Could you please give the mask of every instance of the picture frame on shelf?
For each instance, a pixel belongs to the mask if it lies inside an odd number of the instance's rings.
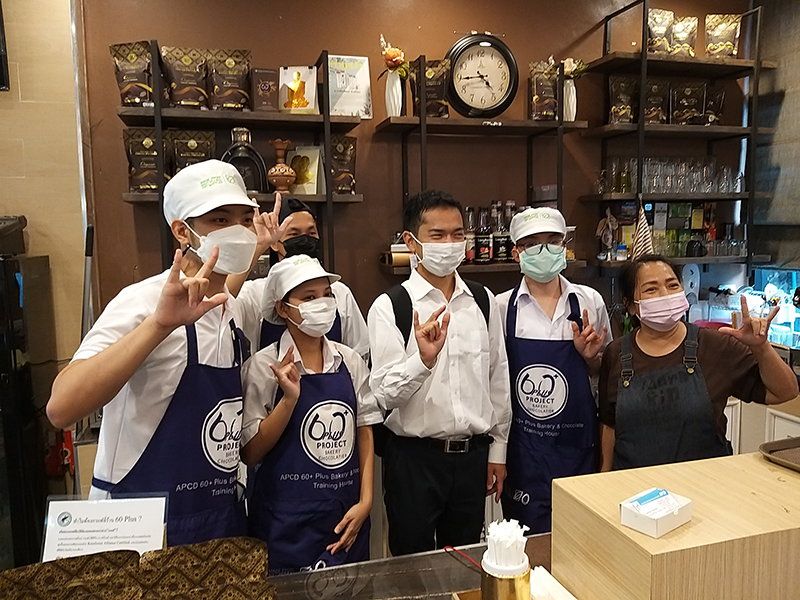
[[[296,173],[296,182],[289,187],[292,194],[307,195],[312,195],[324,193],[324,185],[320,185],[321,178],[320,176],[323,172],[321,147],[315,146],[308,146],[304,147],[298,147],[287,152],[286,161]]]
[[[358,116],[364,119],[372,119],[373,113],[369,67],[369,61],[367,57],[339,55],[329,55],[328,60],[330,109],[331,115],[350,116]]]
[[[318,114],[317,89],[317,71],[316,66],[286,66],[280,68],[279,107],[280,112],[295,114]]]

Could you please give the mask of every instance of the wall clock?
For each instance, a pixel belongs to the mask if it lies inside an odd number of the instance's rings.
[[[519,76],[516,59],[508,46],[498,38],[492,35],[474,32],[457,41],[450,49],[445,57],[451,60],[451,77],[448,92],[448,101],[457,112],[468,117],[489,118],[499,115],[511,105],[517,92]]]

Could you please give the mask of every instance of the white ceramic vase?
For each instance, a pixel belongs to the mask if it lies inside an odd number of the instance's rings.
[[[387,71],[386,79],[385,100],[387,116],[392,117],[401,116],[402,102],[402,88],[403,82],[397,70]]]
[[[576,121],[577,105],[577,97],[574,79],[564,79],[564,98],[563,117],[564,121]]]

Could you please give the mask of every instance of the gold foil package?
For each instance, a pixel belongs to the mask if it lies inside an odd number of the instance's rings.
[[[170,104],[175,107],[194,108],[199,109],[208,107],[208,95],[205,88],[207,61],[207,52],[199,49],[163,46],[161,49],[167,83],[169,90]]]
[[[706,82],[688,82],[684,83],[677,83],[673,86],[671,94],[671,117],[670,122],[673,124],[702,124],[705,110],[705,98],[707,86]]]
[[[551,61],[530,62],[529,69],[531,86],[531,102],[530,107],[531,119],[539,121],[546,121],[555,120],[557,115],[557,97],[556,90],[558,79],[558,67]]]
[[[674,20],[674,12],[661,9],[649,9],[648,14],[647,52],[657,54],[669,54]]]
[[[709,88],[706,93],[705,114],[705,124],[714,125],[723,125],[723,112],[725,96],[725,91],[721,88]]]
[[[638,108],[639,83],[637,77],[625,76],[609,76],[610,107],[609,123],[630,123],[634,122],[634,116]]]
[[[251,54],[249,50],[210,50],[207,63],[209,100],[211,109],[218,110],[242,110],[249,107],[250,98],[248,81],[250,68]]]
[[[449,117],[449,105],[446,96],[451,67],[450,59],[426,60],[426,116],[445,118]],[[416,63],[411,63],[410,75],[413,104],[414,116],[419,116],[419,105]]]
[[[698,27],[698,17],[680,17],[675,18],[672,29],[672,40],[669,51],[671,56],[677,56],[696,57],[695,47]]]
[[[645,100],[644,119],[645,123],[666,124],[668,120],[670,93],[669,81],[662,80],[648,79],[647,83]]]
[[[356,158],[356,138],[348,136],[333,135],[331,138],[331,161],[333,188],[334,193],[356,194],[356,180],[355,176]]]
[[[114,62],[116,78],[118,83],[121,99],[122,106],[140,106],[148,104],[152,101],[153,86],[152,81],[150,46],[148,41],[138,41],[129,43],[117,44],[110,46],[110,52]]]
[[[129,128],[123,131],[123,137],[129,168],[129,192],[148,192],[158,189],[157,149],[155,131],[151,128]]]
[[[170,129],[166,131],[165,136],[166,145],[169,151],[171,166],[168,170],[175,174],[187,166],[210,159],[214,157],[216,148],[216,141],[214,132],[208,131],[191,131]]]
[[[714,57],[735,57],[738,52],[738,43],[740,31],[741,19],[741,15],[735,14],[708,14],[705,19],[706,41],[706,55]]]

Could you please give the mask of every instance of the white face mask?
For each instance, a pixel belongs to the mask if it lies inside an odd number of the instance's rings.
[[[422,243],[411,233],[413,239],[422,247],[423,258],[418,258],[419,263],[427,270],[434,275],[440,277],[445,277],[451,275],[463,261],[465,257],[466,241],[447,243]]]
[[[257,235],[249,229],[241,225],[234,225],[213,231],[205,236],[200,236],[186,223],[187,228],[199,238],[200,244],[198,248],[189,248],[205,263],[209,258],[215,244],[219,250],[219,256],[213,271],[219,274],[239,274],[247,272],[251,266],[257,243]]]
[[[298,309],[303,320],[299,324],[289,318],[288,320],[298,327],[300,331],[311,337],[318,338],[323,336],[329,332],[335,320],[337,312],[337,305],[335,299],[330,297],[324,297],[308,301],[296,306],[287,302],[285,304],[291,307]]]

